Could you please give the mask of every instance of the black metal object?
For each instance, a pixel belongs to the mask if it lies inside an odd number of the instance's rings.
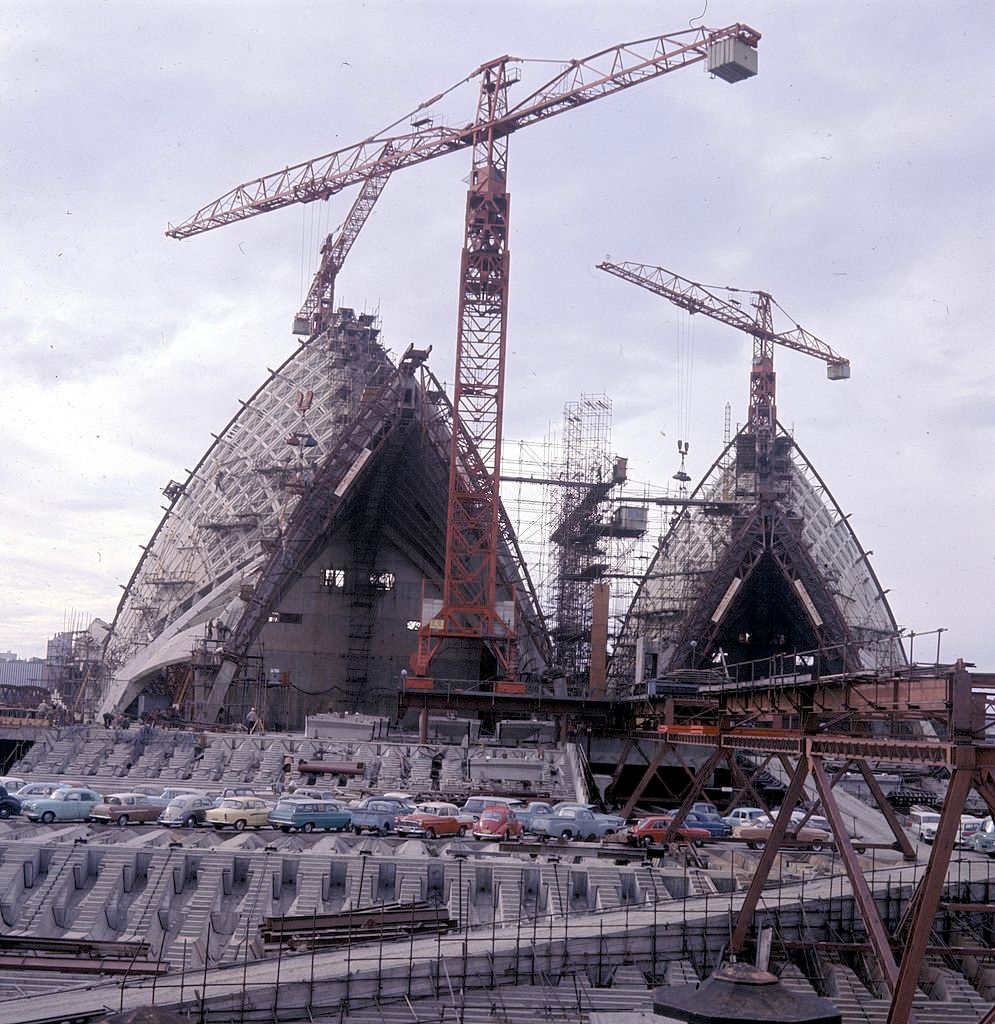
[[[839,1010],[827,999],[793,992],[780,983],[774,975],[745,963],[730,963],[722,966],[705,981],[699,984],[665,987],[654,991],[654,1011],[659,1015],[696,1024],[774,1024],[841,1024],[842,1016]]]

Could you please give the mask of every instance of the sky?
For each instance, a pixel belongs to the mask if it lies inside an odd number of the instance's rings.
[[[262,216],[180,242],[163,232],[238,183],[360,141],[501,54],[553,61],[524,67],[522,78],[537,85],[567,61],[615,44],[699,26],[746,22],[761,32],[758,77],[731,86],[691,67],[518,132],[510,138],[511,273],[505,437],[539,439],[557,430],[564,402],[605,392],[614,402],[613,444],[637,479],[666,482],[678,467],[675,438],[688,432],[690,474],[701,477],[721,448],[726,402],[736,424],[746,417],[751,341],[731,328],[681,313],[662,299],[594,269],[604,257],[663,266],[696,281],[770,291],[795,320],[852,361],[851,381],[828,382],[822,362],[778,349],[778,412],[850,518],[902,626],[920,633],[943,627],[942,654],[995,672],[995,639],[990,610],[995,554],[995,365],[990,342],[995,192],[995,72],[990,56],[995,6],[976,2],[566,2],[334,2],[7,0],[0,9],[0,167],[6,195],[0,218],[0,408],[0,649],[40,657],[51,634],[90,615],[109,619],[161,512],[163,485],[184,477],[236,409],[296,346],[289,327],[313,273],[319,240],[344,217],[353,195]],[[461,234],[469,156],[465,151],[399,172],[392,178],[339,278],[341,303],[380,314],[389,348],[432,345],[435,373],[452,380]],[[454,125],[472,118],[472,84],[432,111]],[[681,339],[693,349],[693,375],[678,370]],[[932,636],[915,649],[927,661],[936,655]]]

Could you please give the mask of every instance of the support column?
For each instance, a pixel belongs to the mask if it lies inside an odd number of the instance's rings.
[[[898,968],[891,948],[889,935],[879,913],[871,891],[850,841],[842,814],[835,800],[821,758],[811,757],[811,769],[818,794],[841,856],[874,954],[890,992],[894,993],[898,977]]]
[[[730,944],[731,951],[738,954],[742,949],[764,886],[787,830],[791,814],[803,791],[808,771],[807,757],[802,756],[791,779],[779,812],[763,849],[760,860],[741,908]]]
[[[419,714],[419,744],[423,745],[427,745],[428,741],[429,709],[424,705]]]
[[[664,843],[672,842],[691,808],[717,765],[729,753],[720,748],[716,748],[698,771],[689,790],[675,814],[663,840]]]
[[[650,781],[654,776],[670,744],[665,742],[659,742],[655,751],[642,777],[620,813],[622,818],[627,820]]]
[[[919,898],[908,941],[905,946],[886,1024],[906,1024],[912,1019],[911,1008],[934,920],[965,802],[972,783],[974,772],[972,768],[956,767],[950,780],[930,856],[919,892]],[[958,754],[974,752],[969,748],[957,747]]]
[[[908,835],[902,827],[894,810],[890,804],[866,761],[857,759],[856,764],[872,796],[896,839],[898,847],[906,861],[914,861],[918,858],[916,851]]]

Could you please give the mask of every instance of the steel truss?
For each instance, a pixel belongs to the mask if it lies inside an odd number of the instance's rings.
[[[812,779],[819,800],[806,817],[820,805],[827,819],[867,932],[871,950],[891,997],[888,1024],[913,1023],[912,1002],[930,939],[968,792],[974,789],[995,816],[995,743],[984,740],[984,716],[971,694],[971,679],[962,660],[946,675],[945,740],[865,736],[819,731],[819,721],[810,716],[804,730],[743,728],[731,723],[709,726],[663,725],[652,758],[624,813],[630,813],[667,753],[685,745],[711,749],[674,816],[664,841],[671,841],[720,762],[727,761],[735,774],[735,754],[741,750],[766,758],[765,765],[776,757],[788,774],[789,782],[736,921],[730,944],[732,955],[744,952],[765,884],[779,852],[788,847],[792,813],[804,795],[805,781]],[[849,766],[859,769],[905,860],[916,860],[916,852],[871,772],[872,761],[919,765],[942,765],[950,770],[949,785],[929,859],[906,913],[894,934],[888,934],[832,789]],[[745,786],[764,808],[766,805],[750,785]],[[843,763],[831,773],[827,761]],[[985,1018],[985,1024],[995,1021],[994,1012]]]

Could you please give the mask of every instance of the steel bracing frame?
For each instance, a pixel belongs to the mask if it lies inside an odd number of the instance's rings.
[[[629,814],[667,753],[684,744],[710,750],[674,816],[664,841],[671,841],[719,764],[726,760],[743,792],[745,779],[736,775],[735,753],[741,751],[756,757],[777,758],[788,776],[788,785],[740,909],[730,941],[730,953],[741,956],[750,937],[762,893],[775,861],[799,826],[790,817],[805,794],[806,781],[811,780],[818,798],[804,819],[820,806],[828,822],[868,936],[869,946],[891,998],[887,1024],[913,1022],[912,1003],[931,936],[968,792],[974,789],[995,816],[995,744],[984,739],[983,708],[973,699],[971,678],[961,661],[946,676],[945,739],[909,739],[821,731],[818,721],[810,717],[802,730],[742,728],[726,717],[722,724],[711,726],[665,725],[661,730],[643,778],[624,809]],[[944,767],[950,770],[949,786],[928,860],[906,912],[893,934],[885,925],[833,791],[835,785],[848,769],[856,766],[895,839],[894,846],[908,860],[916,860],[916,851],[873,775],[872,761]],[[849,718],[835,717],[836,726],[852,724]],[[836,766],[832,772],[826,765],[830,759]],[[995,1012],[985,1020],[995,1022]],[[762,713],[770,717],[769,705]]]

